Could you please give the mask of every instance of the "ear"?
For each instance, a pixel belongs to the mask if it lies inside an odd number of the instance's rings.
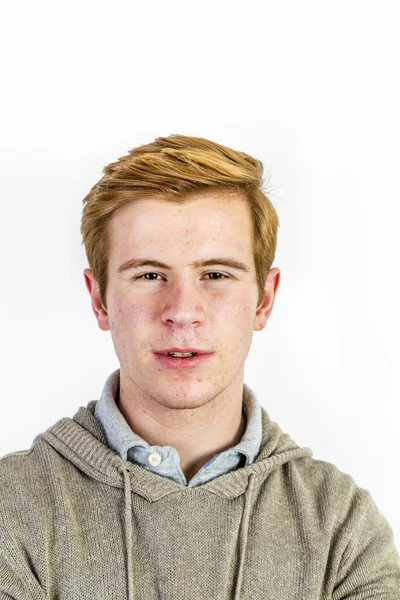
[[[264,296],[261,304],[257,309],[255,317],[254,330],[257,331],[262,330],[265,326],[268,319],[272,311],[276,295],[280,282],[280,269],[274,268],[268,272],[264,290]]]
[[[91,301],[92,307],[100,329],[105,331],[110,329],[107,309],[103,305],[100,298],[99,285],[92,272],[90,269],[85,269],[83,272],[85,280],[85,283],[91,297]]]

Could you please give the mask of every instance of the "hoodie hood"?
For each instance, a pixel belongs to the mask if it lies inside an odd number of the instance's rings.
[[[187,487],[148,471],[141,466],[123,459],[108,446],[104,430],[94,413],[97,400],[91,400],[86,407],[81,406],[72,418],[63,418],[54,425],[36,437],[44,440],[85,474],[102,483],[124,490],[125,506],[125,535],[127,563],[127,585],[128,599],[133,600],[137,597],[135,593],[132,566],[134,559],[132,555],[132,492],[140,496],[149,502],[156,502],[167,495],[181,493],[187,490],[191,493],[210,493],[228,499],[233,499],[244,493],[245,497],[239,535],[238,551],[240,555],[235,590],[234,600],[239,600],[240,596],[248,527],[258,490],[270,473],[284,464],[302,457],[312,457],[312,451],[308,448],[301,448],[272,420],[262,406],[262,439],[259,453],[251,464],[220,476],[198,487]],[[252,393],[247,385],[246,392]]]

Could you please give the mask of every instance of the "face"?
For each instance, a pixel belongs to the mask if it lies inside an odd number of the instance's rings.
[[[251,218],[244,200],[239,196],[218,196],[214,194],[201,196],[180,205],[154,198],[136,200],[118,211],[109,224],[111,247],[109,259],[106,310],[101,304],[97,282],[88,268],[83,272],[99,327],[103,330],[110,330],[115,350],[120,363],[121,377],[129,379],[131,388],[142,396],[171,408],[193,408],[203,406],[221,394],[229,394],[242,389],[245,363],[251,344],[253,331],[263,329],[272,309],[280,277],[279,269],[271,269],[267,278],[263,303],[257,308],[258,291],[251,239]],[[173,348],[193,348],[210,353],[189,368],[174,368],[164,363],[157,353]],[[120,268],[136,258],[157,261],[165,266],[144,265]],[[212,260],[212,264],[206,266],[193,263]],[[230,265],[224,264],[222,260],[235,261]]]

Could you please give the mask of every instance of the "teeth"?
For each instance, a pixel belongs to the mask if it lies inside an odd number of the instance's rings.
[[[168,352],[168,355],[172,356],[183,357],[188,357],[196,355],[198,353],[192,352],[185,353],[173,352]]]

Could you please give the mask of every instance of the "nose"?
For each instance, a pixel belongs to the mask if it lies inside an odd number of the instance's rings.
[[[165,324],[182,328],[198,326],[204,321],[204,309],[202,299],[202,293],[193,280],[189,278],[176,279],[165,293],[164,304],[162,310],[162,319]]]

